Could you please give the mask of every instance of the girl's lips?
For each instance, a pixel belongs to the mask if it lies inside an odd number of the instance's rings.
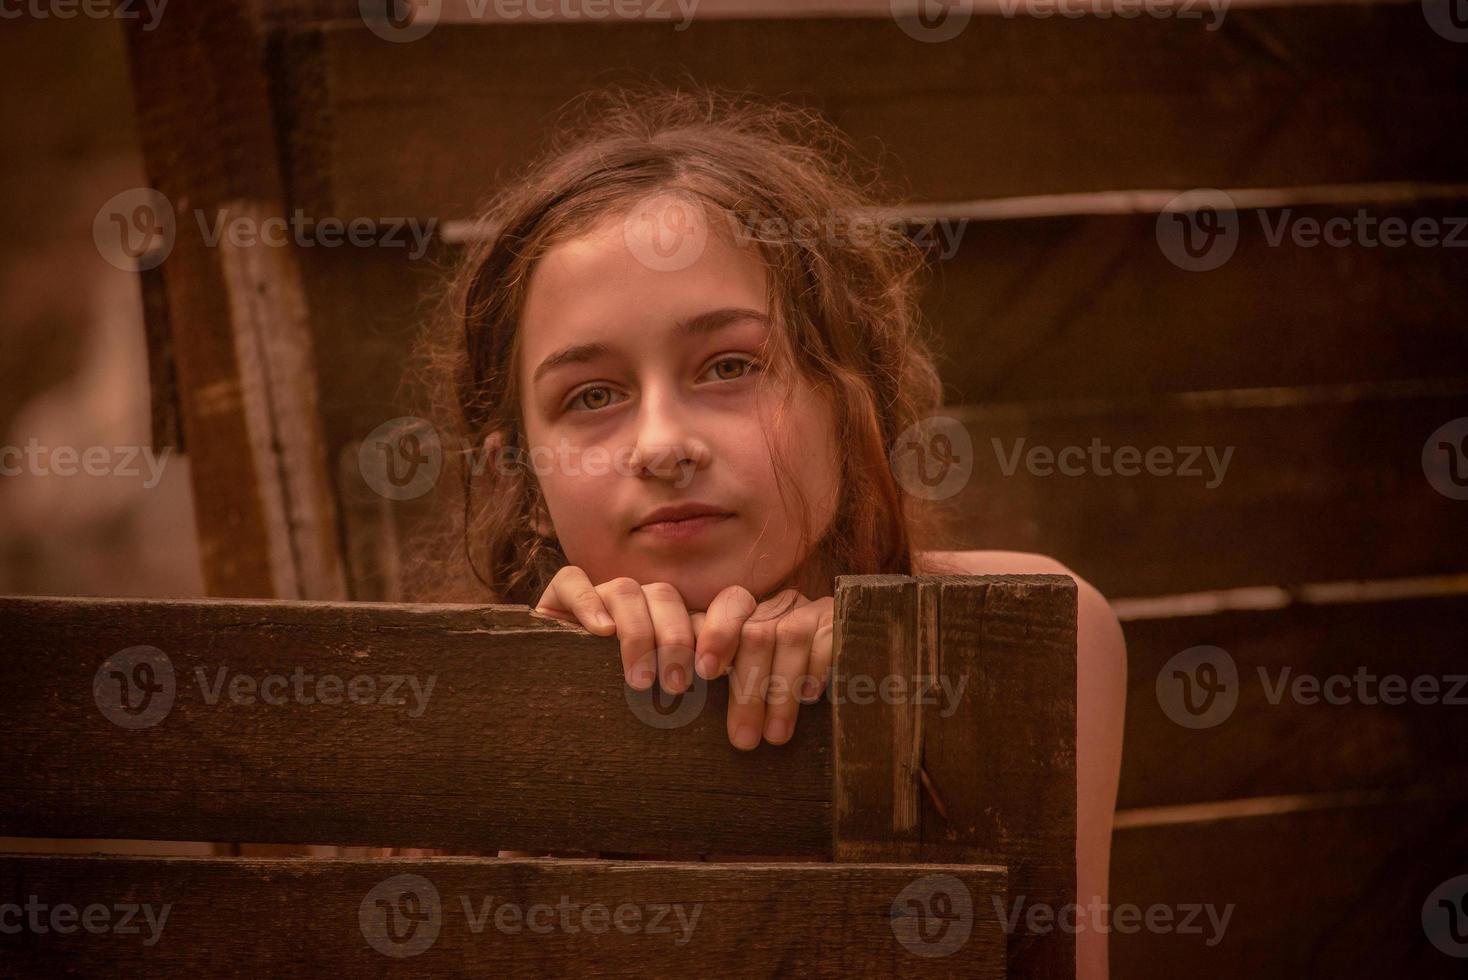
[[[643,525],[637,528],[634,533],[646,534],[662,540],[684,540],[704,533],[728,520],[733,515],[727,514],[715,515],[711,514],[680,520],[659,521]]]

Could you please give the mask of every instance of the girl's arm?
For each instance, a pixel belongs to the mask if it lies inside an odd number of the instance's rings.
[[[1110,844],[1120,767],[1127,684],[1126,648],[1119,621],[1100,592],[1054,559],[1039,555],[1001,551],[938,552],[931,557],[959,574],[1065,574],[1076,580],[1078,592],[1077,653],[1077,892],[1079,931],[1077,935],[1078,976],[1087,980],[1104,980],[1107,976],[1107,934],[1098,930],[1109,927],[1108,891]]]

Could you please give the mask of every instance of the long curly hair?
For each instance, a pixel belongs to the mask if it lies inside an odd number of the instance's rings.
[[[755,97],[688,88],[614,87],[587,94],[565,108],[542,155],[483,205],[418,345],[416,359],[426,398],[424,410],[449,448],[432,530],[405,567],[405,593],[418,600],[534,603],[566,559],[557,541],[540,533],[547,512],[535,474],[526,466],[486,465],[488,453],[515,458],[526,450],[516,366],[518,327],[533,266],[549,249],[663,190],[689,196],[752,240],[768,270],[773,354],[780,365],[797,370],[829,399],[844,463],[836,514],[817,542],[808,526],[801,537],[802,574],[911,573],[914,547],[927,544],[937,525],[925,502],[901,491],[887,457],[899,434],[941,405],[942,389],[917,301],[926,267],[921,249],[905,234],[808,233],[863,214],[880,214],[891,193],[835,127],[811,110]],[[773,454],[780,489],[805,502],[780,451]]]

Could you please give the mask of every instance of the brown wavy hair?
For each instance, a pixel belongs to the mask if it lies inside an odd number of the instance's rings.
[[[516,370],[518,327],[533,266],[548,250],[661,190],[694,196],[711,216],[743,221],[768,269],[774,362],[798,371],[829,399],[844,464],[836,513],[818,542],[805,526],[799,552],[808,557],[782,586],[813,567],[818,575],[912,572],[913,549],[933,535],[934,521],[921,500],[900,492],[887,455],[902,430],[934,412],[943,394],[917,301],[926,265],[921,250],[905,235],[796,235],[781,230],[830,227],[831,221],[877,212],[885,187],[836,128],[812,111],[749,96],[690,89],[616,87],[588,94],[566,107],[542,156],[485,203],[417,348],[428,416],[449,448],[434,510],[440,519],[406,571],[406,592],[420,600],[534,603],[566,559],[557,542],[535,530],[547,514],[535,474],[526,466],[487,465],[486,448],[504,458],[523,458],[525,443]],[[804,503],[781,452],[773,453],[779,485]]]

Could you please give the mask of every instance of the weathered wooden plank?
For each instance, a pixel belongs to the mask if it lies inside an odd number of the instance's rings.
[[[1002,854],[1013,893],[1056,910],[1075,902],[1076,776],[1075,772],[1076,596],[1074,581],[1064,576],[919,576],[916,591],[890,576],[839,576],[837,607],[859,625],[834,653],[833,720],[836,743],[836,859],[996,860]],[[1044,936],[1012,932],[1007,946],[1011,976],[1067,976],[1075,973],[1075,934],[1056,931]],[[853,709],[841,693],[855,695],[858,677],[882,708]]]
[[[184,441],[189,450],[206,587],[214,595],[329,599],[346,597],[319,411],[316,405],[314,359],[304,298],[289,248],[235,245],[224,221],[243,222],[258,235],[265,219],[282,217],[284,209],[273,118],[254,4],[234,4],[224,9],[183,11],[158,21],[126,20],[139,127],[152,186],[167,202],[170,214],[149,213],[150,219],[176,231],[162,274],[167,296],[167,329],[172,339]],[[209,227],[224,233],[212,242]]]
[[[1272,795],[1404,788],[1434,780],[1468,781],[1468,768],[1461,749],[1468,737],[1468,674],[1462,655],[1463,626],[1468,620],[1468,594],[1386,601],[1319,605],[1300,602],[1280,608],[1126,622],[1130,684],[1119,807],[1150,807]],[[1175,658],[1200,646],[1217,649],[1204,655],[1225,686],[1219,710],[1188,716],[1177,668],[1191,678],[1195,709],[1203,704],[1198,672],[1203,661],[1180,665]]]
[[[1370,806],[1313,807],[1310,797],[1293,801],[1293,809],[1231,819],[1201,820],[1117,829],[1113,842],[1111,912],[1102,919],[1112,930],[1109,942],[1112,975],[1146,979],[1190,976],[1284,978],[1307,976],[1461,978],[1463,960],[1433,945],[1424,927],[1424,909],[1437,887],[1468,869],[1468,803],[1411,799],[1404,794],[1393,801]],[[1452,945],[1444,929],[1438,940]]]
[[[1214,31],[1202,19],[976,16],[955,39],[933,45],[910,39],[890,17],[704,20],[681,32],[668,22],[441,24],[413,43],[387,44],[357,21],[303,30],[287,48],[283,63],[291,201],[313,215],[461,217],[533,152],[554,109],[578,93],[613,80],[684,75],[703,83],[787,98],[822,109],[884,164],[917,200],[955,200],[1117,188],[1278,186],[1380,180],[1456,180],[1468,161],[1468,139],[1440,121],[1465,115],[1465,70],[1453,47],[1425,28],[1420,10],[1409,3],[1232,9]],[[405,98],[401,78],[413,78],[418,96]]]
[[[880,684],[890,678],[909,684],[926,673],[920,647],[916,579],[898,574],[838,577],[834,615],[841,627],[834,632],[831,714],[834,776],[833,803],[833,853],[837,861],[887,860],[916,861],[921,853],[920,811],[922,743],[922,710],[914,697],[881,697]]]
[[[0,768],[6,772],[7,804],[0,812],[0,835],[49,837],[102,837],[439,847],[477,851],[505,848],[665,853],[829,855],[831,781],[828,706],[811,705],[790,744],[743,753],[730,746],[724,727],[728,684],[700,685],[669,710],[645,695],[629,699],[615,642],[514,607],[309,603],[8,598],[0,601],[0,683],[15,696],[0,722]]]
[[[1233,253],[1209,272],[1191,272],[1173,263],[1159,245],[1157,214],[1078,215],[985,221],[949,226],[948,239],[935,238],[932,280],[923,304],[941,345],[940,369],[952,404],[1079,398],[1127,398],[1137,393],[1339,384],[1461,375],[1468,364],[1468,336],[1457,314],[1468,302],[1468,201],[1455,197],[1406,202],[1242,208],[1235,235],[1217,240],[1218,257]],[[1442,239],[1455,238],[1462,247],[1418,246],[1401,236],[1398,248],[1380,245],[1382,221],[1395,233],[1429,221]],[[1327,227],[1346,246],[1292,244],[1292,230]]]
[[[54,976],[63,970],[95,975],[179,976],[205,974],[376,976],[562,976],[956,976],[999,979],[1004,976],[1004,934],[995,909],[1005,898],[1004,869],[978,865],[732,864],[471,859],[307,860],[2,856],[0,860],[0,909],[11,909],[0,945],[8,976]],[[956,901],[957,914],[930,903],[933,882]],[[127,933],[118,928],[122,907],[139,909]]]
[[[1056,556],[1110,597],[1159,595],[1238,586],[1445,574],[1460,571],[1468,510],[1430,484],[1422,466],[1424,444],[1439,427],[1468,413],[1468,381],[1449,379],[1415,384],[1193,393],[1112,401],[1036,403],[945,410],[971,434],[973,469],[961,491],[942,503],[950,509],[949,547],[1028,550]]]

